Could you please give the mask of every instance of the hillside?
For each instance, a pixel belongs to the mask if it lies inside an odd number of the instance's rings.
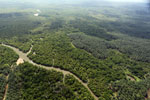
[[[0,100],[148,100],[149,99],[150,81],[149,82],[150,74],[150,14],[147,7],[144,3],[113,4],[104,2],[102,3],[93,3],[89,2],[83,3],[48,4],[44,3],[40,5],[38,4],[30,3],[1,3],[0,10],[0,85]],[[16,63],[18,59],[24,60],[17,64]]]

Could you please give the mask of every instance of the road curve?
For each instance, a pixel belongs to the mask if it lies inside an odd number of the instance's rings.
[[[3,46],[13,49],[19,56],[21,58],[25,61],[30,63],[36,66],[49,70],[55,70],[59,72],[61,72],[65,75],[69,74],[75,77],[75,79],[76,79],[85,87],[86,87],[91,94],[93,96],[95,100],[98,100],[98,97],[94,95],[94,93],[89,89],[91,88],[89,88],[87,83],[85,83],[75,75],[72,73],[68,71],[60,69],[60,68],[51,67],[38,64],[35,63],[26,56],[32,51],[32,45],[31,47],[29,51],[30,52],[24,53],[18,49],[12,46],[4,44],[2,44]]]

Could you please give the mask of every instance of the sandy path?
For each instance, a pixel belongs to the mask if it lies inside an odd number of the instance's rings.
[[[5,89],[5,91],[4,96],[2,100],[6,100],[8,88],[8,84],[7,82]],[[6,77],[6,81],[8,81],[9,75]]]
[[[4,96],[2,100],[6,100],[7,93],[8,89],[8,83],[5,88],[5,91]]]
[[[147,99],[149,100],[150,98],[150,88],[147,92]]]
[[[33,46],[32,44],[30,50],[25,54],[28,55],[32,50]]]
[[[127,79],[130,79],[132,81],[136,81],[135,78],[131,77],[133,76],[127,75]]]
[[[18,65],[24,63],[24,60],[21,58],[19,58],[16,63]]]
[[[75,77],[83,86],[87,88],[90,93],[94,98],[96,100],[98,100],[98,96],[97,98],[94,94],[89,88],[87,83],[85,83],[75,75],[72,73],[68,71],[60,69],[61,68],[50,67],[38,64],[35,63],[26,56],[32,51],[32,45],[31,48],[28,53],[24,53],[18,49],[14,47],[8,45],[2,44],[3,46],[8,47],[14,50],[19,56],[19,58],[22,58],[23,60],[28,62],[36,66],[49,70],[55,70],[59,72],[61,72],[65,75],[64,76],[67,74],[69,74]]]

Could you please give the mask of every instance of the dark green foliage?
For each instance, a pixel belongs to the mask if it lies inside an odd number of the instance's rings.
[[[15,70],[9,74],[9,78],[8,82],[9,86],[7,93],[7,97],[6,100],[21,100],[22,99],[21,88],[21,78],[17,76],[21,74],[17,73],[15,73]]]
[[[73,40],[73,45],[74,43],[76,47],[83,49],[91,53],[96,57],[101,58],[106,58],[108,55],[108,49],[113,48],[111,49],[116,49],[123,53],[128,55],[131,58],[138,61],[149,62],[150,62],[150,41],[148,40],[149,38],[149,23],[146,22],[141,19],[143,18],[138,16],[139,20],[139,23],[134,17],[132,14],[133,20],[127,19],[127,21],[131,23],[123,23],[121,17],[119,20],[121,21],[115,21],[111,22],[98,20],[94,19],[91,18],[89,22],[89,20],[79,19],[74,20],[70,22],[71,26],[75,28],[79,29],[80,32],[84,32],[87,35],[99,37],[100,39],[83,35],[80,36],[79,34],[71,34],[70,36]],[[140,22],[143,23],[141,27],[141,25]],[[117,28],[117,27],[121,27],[122,28]],[[78,32],[73,32],[76,33],[80,33]],[[133,24],[130,24],[132,23],[133,21]],[[96,47],[96,51],[95,49]]]
[[[8,64],[8,66],[11,66],[12,63],[16,62],[16,60],[17,60],[18,56],[14,53],[14,51],[8,48],[4,47],[0,45],[0,65],[5,65],[5,64]],[[6,66],[7,66],[7,65]]]
[[[76,98],[77,96],[78,100],[94,100],[94,98],[89,95],[91,95],[85,87],[83,87],[83,85],[77,80],[72,76],[70,75],[66,75],[65,78],[65,84],[71,88],[71,90],[75,92],[76,94]],[[81,95],[82,94],[84,95]]]
[[[118,81],[112,84],[112,90],[117,93],[116,100],[129,100],[130,97],[130,100],[145,100],[146,96],[147,98],[147,93],[150,88],[150,83],[149,79],[144,79],[146,80],[143,80],[139,82],[128,81],[124,80]]]
[[[5,90],[7,83],[7,78],[11,71],[11,67],[13,63],[15,63],[18,57],[14,52],[14,51],[8,48],[4,47],[0,45],[0,100],[2,100],[4,96]]]
[[[28,52],[31,47],[32,42],[31,41],[30,37],[29,36],[25,36],[23,37],[14,37],[10,40],[11,39],[5,39],[3,43],[8,44],[6,45],[10,45],[17,48],[21,51],[26,52],[24,53]]]
[[[57,19],[51,23],[50,29],[52,30],[56,30],[63,27],[64,23],[64,20],[60,19]]]
[[[6,84],[7,83],[5,77],[1,75],[3,74],[0,73],[0,100],[2,100],[4,96]]]
[[[125,45],[120,44],[123,43],[116,40],[112,42],[116,42],[114,43],[113,43],[109,41],[105,41],[105,40],[93,37],[90,37],[83,34],[70,34],[69,36],[72,40],[73,44],[78,48],[83,49],[87,51],[97,58],[104,59],[105,59],[106,63],[107,66],[111,67],[115,65],[120,66],[122,66],[124,68],[128,68],[134,75],[139,77],[142,78],[144,77],[144,74],[149,72],[148,68],[149,64],[147,63],[138,62],[133,60],[129,60],[129,57],[125,55],[119,54],[121,53],[110,52],[117,47],[114,46],[117,46],[121,51],[123,50],[128,50],[123,52],[125,53],[129,50],[135,54],[132,55],[131,53],[130,56],[133,57],[135,56],[133,55],[137,55],[136,57],[139,58],[141,57],[143,61],[145,56],[150,54],[146,52],[142,52],[144,54],[136,53],[141,51],[140,49],[138,51],[136,46],[138,45],[145,46],[140,44],[135,44],[132,46],[130,46],[131,48],[127,48],[127,44]],[[128,43],[128,47],[130,44],[132,43]],[[139,46],[138,48],[144,48]],[[126,42],[128,41],[124,41],[124,43]],[[124,49],[121,48],[125,47],[124,48]],[[132,47],[134,49],[131,49]],[[136,54],[139,54],[139,57],[138,55]],[[146,47],[145,50],[146,51]],[[118,50],[117,48],[116,50]],[[133,52],[134,51],[136,52]]]
[[[111,98],[112,93],[113,93],[111,89],[110,91],[108,84],[106,84],[106,79],[105,78],[107,77],[98,77],[94,79],[91,79],[89,82],[89,86],[88,84],[89,87],[98,98],[99,96],[99,100],[104,100],[102,99],[106,100],[110,100]]]
[[[10,65],[8,64],[3,64],[5,65],[0,65],[0,74],[2,74],[6,76],[10,73]]]
[[[39,22],[38,24],[39,20],[38,22],[36,20],[32,20],[32,17],[31,20],[29,15],[25,15],[23,16],[10,17],[6,18],[0,18],[0,24],[1,22],[0,27],[0,31],[1,29],[0,33],[0,37],[3,38],[11,38],[13,36],[18,36],[16,35],[22,36],[24,34],[31,34],[30,30],[38,26],[39,25],[41,24]]]
[[[87,51],[96,57],[102,59],[106,58],[111,55],[109,53],[110,49],[115,49],[129,56],[129,57],[138,61],[149,62],[150,60],[150,47],[149,49],[150,41],[148,40],[146,40],[137,38],[129,37],[125,35],[121,35],[120,37],[118,33],[118,39],[111,41],[107,41],[103,39],[99,38],[92,37],[84,35],[85,34],[73,33],[75,34],[70,34],[69,36],[72,40],[73,44],[78,48],[83,49]]]
[[[150,41],[148,40],[141,39],[137,38],[133,38],[125,36],[122,37],[118,40],[113,41],[112,43],[114,48],[125,54],[128,54],[126,55],[131,56],[129,57],[138,61],[149,62],[150,62],[150,46],[149,48],[150,44]]]
[[[110,40],[115,39],[117,38],[113,36],[107,33],[107,32],[104,28],[93,25],[93,22],[92,24],[88,22],[78,19],[77,18],[74,22],[74,20],[70,22],[71,26],[78,29],[82,32],[83,32],[88,35],[94,36],[106,39],[106,40]]]
[[[145,73],[147,73],[150,71],[145,69],[147,69],[149,65],[148,63],[144,63],[135,61],[128,58],[128,56],[127,56],[115,51],[112,51],[110,52],[111,56],[109,56],[105,61],[105,63],[108,67],[113,68],[114,66],[114,70],[118,71],[116,70],[120,69],[125,70],[127,69],[135,75],[141,78],[144,78]],[[141,67],[139,69],[139,66],[143,66]]]
[[[104,59],[109,56],[109,50],[107,49],[111,49],[112,45],[111,47],[111,44],[103,39],[95,38],[96,37],[91,37],[86,35],[80,34],[70,34],[69,36],[72,40],[73,44],[78,48],[83,49],[87,51],[97,58],[102,59]]]
[[[148,39],[150,39],[150,33],[149,35],[150,31],[149,26],[150,24],[143,21],[144,19],[141,17],[137,18],[135,18],[131,20],[126,22],[120,21],[113,22],[109,22],[106,24],[102,24],[105,25],[110,24],[108,25],[112,27],[109,28],[113,29],[111,31],[117,32],[121,32],[121,33],[130,35],[130,36],[143,38]],[[107,29],[107,26],[106,27]]]
[[[20,12],[8,11],[8,13],[0,12],[0,42],[8,44],[20,49],[21,51],[26,52],[28,51],[33,43],[33,49],[29,56],[36,63],[48,66],[54,66],[72,73],[86,83],[93,93],[101,100],[109,100],[113,99],[124,100],[143,100],[149,87],[149,81],[144,79],[150,76],[149,74],[150,70],[150,44],[149,37],[150,39],[149,16],[145,9],[144,5],[139,6],[137,3],[135,6],[127,5],[118,6],[114,5],[104,6],[99,6],[99,2],[96,6],[91,6],[89,2],[83,7],[76,5],[56,5],[50,5],[38,8],[42,11],[38,17],[33,16],[35,9],[26,10],[25,8]],[[84,86],[72,76],[68,75],[65,78],[62,73],[54,71],[48,71],[26,63],[15,68],[14,72],[10,70],[10,66],[16,61],[18,57],[12,50],[2,47],[0,47],[0,79],[1,77],[0,85],[2,89],[0,89],[0,96],[4,96],[4,89],[7,83],[6,77],[9,73],[9,86],[7,100],[48,100],[46,99],[55,100],[93,100],[90,94]]]
[[[55,71],[53,70],[49,71],[44,69],[38,68],[37,67],[27,63],[26,63],[22,65],[21,65],[15,69],[14,74],[13,72],[12,76],[9,81],[11,86],[8,93],[8,100],[18,100],[22,99],[26,100],[30,99],[31,100],[45,100],[49,99],[51,100],[55,100],[62,99],[60,100],[66,99],[64,100],[69,100],[69,98],[72,100],[73,100],[74,97],[72,92],[62,83],[63,78],[63,74]],[[69,92],[67,92],[69,96],[70,97],[66,97],[65,93],[64,95],[65,90]],[[12,95],[12,94],[16,94],[17,95]]]
[[[44,65],[48,66],[52,66],[59,67],[59,68],[67,70],[71,72],[81,79],[82,81],[87,82],[91,79],[97,79],[97,77],[100,81],[96,81],[96,84],[91,85],[90,89],[91,88],[94,92],[95,94],[97,93],[98,95],[96,96],[102,96],[100,95],[102,92],[106,92],[109,91],[107,87],[107,86],[109,82],[124,78],[125,78],[125,75],[123,70],[118,66],[112,65],[114,67],[110,67],[107,65],[107,61],[106,63],[95,58],[93,56],[86,52],[86,51],[75,48],[72,46],[70,40],[65,34],[61,33],[54,33],[56,34],[51,34],[47,35],[47,37],[42,40],[37,42],[34,44],[32,52],[29,56],[34,62]],[[101,86],[100,88],[106,88],[100,92],[98,91],[100,90],[95,87],[93,89],[94,85],[102,83],[100,82],[103,81],[104,81],[104,84],[107,84],[106,87]],[[110,92],[108,93],[109,97],[111,95]]]
[[[31,100],[78,100],[78,99],[82,100],[86,100],[86,99],[83,98],[89,98],[88,100],[92,100],[93,99],[88,92],[84,87],[84,86],[80,84],[77,80],[72,77],[70,77],[74,79],[72,80],[75,81],[78,87],[76,87],[72,84],[67,84],[69,80],[69,79],[66,75],[65,81],[65,85],[63,82],[63,77],[64,77],[62,73],[54,71],[55,70],[49,70],[49,71],[42,68],[36,68],[38,67],[27,63],[26,63],[17,67],[11,75],[11,76],[9,79],[9,83],[10,87],[9,88],[7,100],[22,100],[20,99],[26,100],[30,99]],[[72,88],[78,88],[81,87],[81,90],[76,90],[76,91]],[[77,94],[74,92],[78,91],[81,94]]]

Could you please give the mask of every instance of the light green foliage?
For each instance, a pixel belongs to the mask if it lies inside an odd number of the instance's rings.
[[[78,5],[60,5],[36,6],[36,8],[26,8],[26,6],[20,6],[25,9],[20,10],[18,6],[11,10],[4,11],[0,13],[0,42],[8,44],[20,49],[22,52],[28,52],[32,44],[33,46],[32,52],[27,56],[36,63],[51,67],[51,66],[66,70],[70,72],[79,78],[84,82],[87,83],[92,92],[101,100],[109,100],[113,99],[124,100],[132,100],[136,99],[142,100],[146,95],[146,91],[148,88],[149,81],[146,79],[149,75],[150,69],[150,40],[150,30],[149,26],[150,24],[149,15],[146,11],[146,8],[142,5],[136,4],[135,6],[127,5],[112,5],[88,3],[84,6]],[[91,100],[93,99],[85,87],[80,84],[73,76],[66,75],[65,79],[65,83],[63,83],[63,77],[62,73],[41,69],[27,63],[23,64],[16,68],[14,72],[9,71],[10,66],[18,57],[10,50],[0,46],[0,64],[4,65],[0,69],[0,76],[2,80],[0,84],[6,84],[5,77],[8,73],[10,74],[9,83],[9,89],[7,99],[12,100],[11,97],[15,100],[29,99],[32,100],[47,100],[47,98],[54,100]],[[37,8],[42,11],[38,17],[33,16]],[[2,86],[2,91],[0,95],[3,95],[4,90],[4,86]],[[127,78],[129,76],[134,79],[132,81]]]

